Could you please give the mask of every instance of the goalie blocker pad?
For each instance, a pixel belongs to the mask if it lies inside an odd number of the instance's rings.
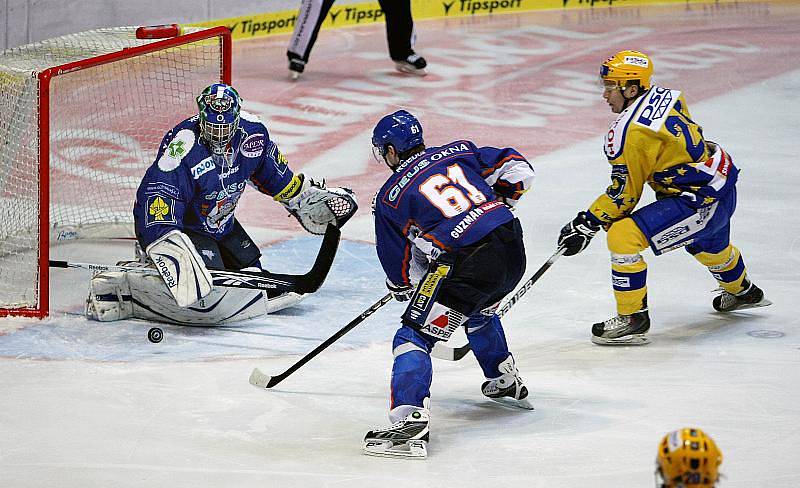
[[[354,215],[358,208],[357,200],[353,191],[347,188],[332,187],[327,189],[324,182],[319,183],[301,174],[302,184],[296,195],[281,202],[294,217],[298,220],[305,230],[313,234],[320,235],[324,234],[328,223],[340,228]]]
[[[425,277],[417,288],[406,310],[402,316],[403,322],[424,334],[442,341],[447,341],[455,330],[467,321],[467,317],[462,313],[438,302],[437,298],[451,271],[452,267],[448,264],[437,264]]]
[[[213,280],[203,260],[196,250],[189,237],[179,230],[173,230],[163,235],[148,246],[145,252],[154,264],[165,284],[169,292],[179,307],[186,307],[195,303],[209,294],[212,290]]]

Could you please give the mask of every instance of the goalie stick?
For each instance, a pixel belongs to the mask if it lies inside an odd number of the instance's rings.
[[[565,248],[559,247],[556,251],[517,291],[506,303],[495,312],[499,317],[503,317],[527,292],[555,262],[565,252]],[[453,361],[457,361],[463,358],[471,349],[469,343],[456,348],[451,348],[443,344],[437,343],[431,354],[434,357],[441,359]]]
[[[383,297],[338,331],[282,373],[274,376],[270,376],[263,373],[258,368],[254,368],[249,378],[250,384],[257,387],[269,389],[280,383],[289,376],[347,333],[388,302],[392,300],[392,293],[389,293]]]
[[[215,286],[286,292],[292,292],[303,294],[316,292],[321,286],[326,278],[331,267],[337,250],[341,233],[339,229],[332,225],[328,225],[319,252],[311,269],[307,273],[300,275],[282,274],[265,271],[260,272],[213,269],[209,269]],[[50,260],[48,266],[58,268],[72,268],[85,269],[98,272],[105,271],[112,271],[133,272],[158,275],[158,271],[154,268],[148,268]]]

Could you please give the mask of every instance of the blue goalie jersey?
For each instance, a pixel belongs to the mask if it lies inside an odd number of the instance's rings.
[[[200,141],[199,117],[195,116],[181,122],[164,137],[155,161],[147,170],[139,186],[133,211],[137,237],[144,248],[161,236],[174,229],[193,231],[219,240],[232,229],[235,209],[248,181],[261,192],[280,200],[295,192],[300,183],[288,167],[286,159],[271,140],[264,124],[255,116],[242,111],[239,126],[230,143],[231,151],[225,156],[212,154],[207,145]]]
[[[374,210],[377,254],[387,277],[396,284],[410,284],[422,277],[411,269],[420,254],[434,260],[442,253],[473,244],[501,225],[514,218],[508,206],[499,197],[513,204],[530,186],[534,175],[533,168],[519,152],[510,148],[478,147],[470,141],[461,140],[439,147],[431,147],[403,162],[375,195]]]

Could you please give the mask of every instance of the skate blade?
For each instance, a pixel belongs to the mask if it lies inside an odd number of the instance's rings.
[[[381,457],[415,459],[427,459],[427,443],[423,440],[412,440],[402,444],[394,445],[391,441],[370,439],[372,440],[365,440],[362,447],[363,453],[366,455]]]
[[[608,346],[638,346],[650,344],[650,340],[643,334],[634,334],[629,336],[625,336],[620,338],[605,338],[592,335],[592,342],[599,345]]]
[[[395,67],[397,71],[403,73],[422,77],[427,75],[426,69],[419,69],[408,67],[399,63],[395,63]]]
[[[761,301],[756,303],[750,304],[743,304],[734,309],[726,311],[718,311],[722,313],[727,313],[744,310],[749,309],[765,307],[773,304],[771,301],[766,299],[762,299]]]
[[[508,397],[494,398],[486,397],[502,405],[513,408],[517,408],[527,410],[534,410],[534,408],[527,398],[521,399],[519,400]]]

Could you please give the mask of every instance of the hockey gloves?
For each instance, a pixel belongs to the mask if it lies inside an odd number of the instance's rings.
[[[356,211],[358,207],[354,192],[348,188],[326,187],[324,180],[319,182],[301,174],[294,176],[300,182],[290,184],[299,188],[289,197],[276,197],[299,222],[305,230],[313,234],[323,235],[329,223],[341,228],[352,216]]]
[[[415,290],[415,286],[411,285],[397,285],[387,278],[385,282],[388,289],[392,294],[394,299],[400,302],[404,302],[410,300],[413,295]]]
[[[573,220],[562,228],[558,240],[558,246],[565,248],[564,255],[569,256],[577,254],[582,251],[587,247],[591,240],[600,229],[601,225],[594,216],[587,212],[580,212]]]

